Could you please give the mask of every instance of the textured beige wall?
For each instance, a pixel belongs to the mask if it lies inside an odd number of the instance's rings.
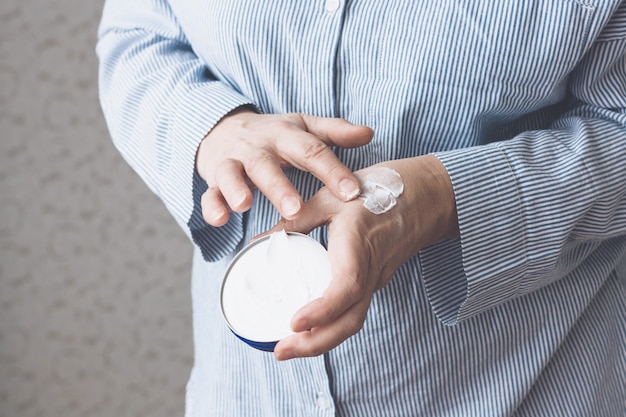
[[[76,417],[175,416],[183,414],[184,387],[191,364],[191,343],[189,285],[191,247],[157,199],[149,193],[137,176],[128,168],[110,142],[97,101],[95,35],[102,2],[81,0],[3,0],[0,4],[0,417]]]

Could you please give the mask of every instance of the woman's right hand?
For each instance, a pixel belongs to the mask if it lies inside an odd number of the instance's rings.
[[[357,197],[360,192],[358,180],[350,170],[340,161],[329,147],[334,146],[350,148],[367,144],[373,138],[373,131],[369,127],[354,125],[343,119],[318,117],[297,113],[278,115],[258,114],[244,107],[231,112],[220,121],[202,141],[197,152],[196,165],[198,171],[209,187],[202,197],[202,210],[205,221],[213,226],[221,226],[228,221],[229,211],[244,212],[251,207],[253,200],[253,187],[258,188],[270,201],[285,219],[293,219],[303,208],[302,198],[282,170],[289,166],[312,173],[340,200],[348,201]]]

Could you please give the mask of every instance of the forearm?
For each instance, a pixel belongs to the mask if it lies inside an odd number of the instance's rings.
[[[233,229],[224,245],[213,245],[212,232],[201,222],[194,221],[195,217],[203,218],[195,206],[199,183],[193,181],[195,156],[200,141],[218,120],[232,109],[250,101],[212,77],[208,70],[193,52],[175,18],[165,2],[134,2],[131,6],[119,0],[110,0],[106,4],[99,32],[97,51],[100,61],[100,101],[114,142],[126,160],[161,199],[185,232],[194,238],[206,254],[213,250],[212,257],[219,258],[227,253],[215,253],[216,248],[233,249],[242,233]]]
[[[429,296],[439,317],[447,323],[453,323],[562,279],[586,261],[596,247],[626,234],[626,93],[626,83],[624,79],[626,40],[619,38],[598,43],[570,77],[570,96],[561,115],[543,130],[522,132],[510,140],[437,154],[450,174],[456,199],[461,240],[427,248],[421,252],[422,267]],[[438,262],[443,256],[448,260],[445,266]]]

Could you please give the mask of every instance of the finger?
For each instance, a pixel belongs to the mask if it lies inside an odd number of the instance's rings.
[[[247,180],[242,163],[236,160],[228,159],[220,164],[215,175],[215,186],[220,190],[224,200],[233,211],[238,212],[242,212],[247,211],[251,207],[253,200],[252,191],[248,185]]]
[[[316,136],[330,146],[334,145],[346,148],[351,148],[361,146],[367,144],[372,140],[374,133],[372,129],[366,126],[353,124],[342,118],[335,118],[319,117],[305,114],[301,114],[302,119],[305,124],[307,131]]]
[[[258,153],[244,163],[246,173],[251,182],[264,194],[277,209],[283,217],[290,219],[297,215],[302,208],[303,204],[300,195],[286,176],[278,161],[273,155]]]
[[[298,332],[317,327],[326,325],[332,322],[365,298],[370,298],[375,288],[368,288],[369,256],[361,242],[362,237],[356,231],[345,231],[343,236],[339,239],[331,237],[328,250],[333,278],[322,297],[312,301],[300,309],[293,317],[291,323],[293,331]]]
[[[218,188],[210,188],[202,195],[201,202],[202,214],[205,221],[212,226],[218,227],[226,224],[229,218],[229,214],[227,206]]]
[[[357,197],[360,193],[360,185],[358,180],[351,170],[342,163],[328,145],[312,134],[302,131],[283,132],[276,140],[277,152],[292,166],[311,173],[318,178],[342,201],[349,201]]]
[[[304,204],[298,216],[292,219],[287,219],[283,218],[264,234],[268,234],[274,232],[282,230],[292,231],[307,234],[316,228],[329,222],[332,217],[339,209],[341,202],[334,197],[327,188],[322,188]]]
[[[335,321],[328,325],[313,328],[309,331],[304,331],[297,333],[282,340],[277,344],[274,350],[274,354],[277,360],[286,360],[301,357],[309,357],[318,356],[329,351],[360,331],[363,326],[370,303],[370,299],[364,299],[347,311]]]

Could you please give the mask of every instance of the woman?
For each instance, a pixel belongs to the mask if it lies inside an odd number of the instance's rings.
[[[107,0],[99,33],[101,102],[113,138],[121,153],[165,204],[196,246],[192,277],[195,361],[187,392],[187,416],[417,416],[535,416],[539,415],[616,416],[626,410],[626,287],[626,5],[619,0],[596,1],[568,0],[400,2],[332,0],[324,2],[256,1]],[[295,334],[279,342],[273,356],[247,347],[233,336],[222,321],[217,302],[221,277],[232,255],[251,238],[275,227],[309,233],[328,247],[334,278],[324,296],[301,309],[291,320]],[[399,172],[405,189],[392,210],[376,215],[362,205],[359,179],[382,166]]]

